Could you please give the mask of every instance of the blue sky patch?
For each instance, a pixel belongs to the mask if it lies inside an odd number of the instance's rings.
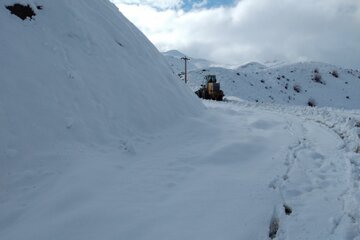
[[[229,6],[234,5],[235,1],[236,0],[207,0],[206,4],[201,8],[210,8],[222,6]],[[186,12],[187,11],[191,10],[194,4],[197,4],[203,2],[202,0],[185,0],[184,3],[183,8]]]

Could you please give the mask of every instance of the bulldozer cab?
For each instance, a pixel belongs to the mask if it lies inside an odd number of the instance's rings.
[[[205,77],[206,83],[216,83],[216,75],[208,75],[206,76]]]

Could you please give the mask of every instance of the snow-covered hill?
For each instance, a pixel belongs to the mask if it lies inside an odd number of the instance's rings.
[[[357,70],[345,69],[329,64],[314,62],[310,62],[290,64],[275,62],[269,62],[265,64],[261,64],[256,62],[252,62],[233,69],[218,67],[203,67],[194,69],[194,65],[189,71],[189,85],[193,90],[197,90],[203,82],[204,76],[210,74],[215,74],[220,82],[226,96],[234,96],[246,100],[256,102],[273,103],[293,105],[308,105],[325,106],[350,109],[360,109],[360,95],[357,90],[360,89],[360,71]],[[171,65],[176,73],[183,72],[183,62],[175,63],[171,61]]]
[[[0,125],[2,129],[0,144],[1,148],[14,152],[25,148],[29,151],[44,144],[53,144],[54,138],[61,141],[77,140],[90,142],[107,139],[111,136],[117,138],[135,131],[152,131],[181,117],[199,111],[200,104],[189,90],[175,78],[163,57],[141,32],[120,14],[114,5],[104,0],[22,1],[25,6],[29,5],[37,15],[23,20],[12,14],[5,6],[10,6],[17,1],[5,0],[0,4],[0,26],[3,32],[0,37],[0,62],[1,90],[0,99]]]
[[[72,223],[75,232],[78,227],[76,217],[69,221],[59,215],[71,212],[85,217],[87,211],[82,212],[71,205],[83,198],[92,199],[92,195],[83,195],[80,190],[91,191],[86,185],[76,185],[77,177],[82,178],[80,173],[76,173],[75,179],[68,175],[68,170],[79,166],[85,167],[88,156],[96,155],[101,146],[111,146],[119,152],[133,152],[132,139],[153,134],[187,117],[196,115],[204,109],[203,105],[184,84],[177,80],[165,59],[140,31],[121,14],[115,6],[106,0],[58,0],[54,1],[30,0],[2,0],[0,7],[0,119],[0,240],[19,239],[66,239],[62,234],[54,236],[54,229],[72,230],[65,226]],[[79,192],[81,197],[72,196],[71,190]],[[68,239],[80,239],[75,236],[69,236]],[[64,185],[58,183],[68,180]],[[76,199],[67,201],[67,197]],[[124,157],[118,155],[119,161]],[[102,174],[94,172],[90,175]]]
[[[176,50],[169,50],[171,51],[164,52],[162,53],[165,57],[167,61],[170,65],[174,72],[181,78],[183,78],[184,68],[184,62],[181,58],[185,57],[186,55]],[[204,59],[196,58],[191,58],[191,61],[188,61],[188,71],[192,71],[192,70],[208,68],[214,66],[215,66],[219,65],[215,63]]]
[[[267,68],[259,64],[254,64],[246,65],[235,70],[220,68],[213,68],[191,71],[189,75],[191,87],[195,90],[201,83],[205,75],[210,74],[215,74],[220,82],[224,91],[226,96],[235,96],[249,101],[295,105],[307,105],[324,106],[349,109],[360,109],[360,95],[358,91],[360,88],[360,71],[354,70],[342,69],[332,65],[321,63],[309,62],[307,63],[299,63],[277,67]]]

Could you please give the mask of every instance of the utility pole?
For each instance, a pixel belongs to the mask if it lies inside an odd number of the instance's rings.
[[[181,58],[181,59],[185,61],[185,83],[187,83],[187,61],[191,60],[185,56]]]

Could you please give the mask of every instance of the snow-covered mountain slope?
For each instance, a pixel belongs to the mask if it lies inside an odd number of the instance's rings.
[[[184,66],[184,60],[180,59],[185,56],[187,56],[186,55],[176,50],[171,50],[169,51],[161,53],[163,54],[173,70],[179,77],[183,78]],[[188,62],[188,71],[207,68],[214,66],[217,66],[218,64],[212,62],[204,59],[195,58],[191,58]]]
[[[0,125],[2,130],[0,144],[1,149],[16,149],[25,148],[30,152],[37,145],[53,143],[54,139],[66,141],[73,139],[90,142],[111,137],[120,137],[135,131],[152,131],[179,118],[196,112],[201,108],[200,103],[182,83],[176,80],[167,63],[162,56],[143,34],[119,13],[117,8],[106,0],[83,0],[37,1],[29,0],[20,2],[32,8],[36,16],[23,20],[12,14],[6,7],[15,4],[16,0],[5,0],[0,3],[0,25],[2,32],[0,39],[0,74],[1,78],[0,111]]]
[[[241,66],[240,66],[234,70],[241,71],[251,72],[263,70],[267,68],[266,66],[260,63],[255,62],[252,62],[245,64]]]
[[[0,7],[0,120],[0,239],[65,239],[62,234],[53,235],[58,230],[72,232],[81,229],[80,225],[88,227],[85,222],[75,220],[79,217],[84,220],[88,212],[75,204],[94,198],[91,194],[72,197],[71,191],[98,191],[87,185],[75,185],[84,175],[79,172],[72,175],[69,169],[76,169],[79,165],[82,171],[86,171],[87,159],[92,158],[98,153],[100,146],[111,146],[119,152],[133,152],[131,139],[152,134],[185,118],[197,115],[205,108],[186,86],[177,79],[165,59],[140,31],[121,14],[115,6],[106,0],[58,0],[54,1],[32,0],[2,0]],[[95,169],[92,175],[107,178]],[[73,229],[69,229],[68,223],[73,224]],[[121,160],[123,156],[119,154],[116,159]],[[80,239],[74,236],[68,237],[72,239]],[[49,223],[48,228],[42,224]]]
[[[360,94],[357,93],[360,88],[360,71],[357,70],[345,69],[329,64],[314,62],[309,62],[289,64],[277,61],[267,62],[263,64],[255,62],[251,62],[235,68],[214,67],[215,64],[196,66],[196,59],[189,60],[189,85],[194,91],[198,89],[203,82],[205,75],[211,74],[215,74],[220,82],[226,96],[234,96],[248,101],[294,105],[309,105],[324,106],[350,109],[355,108],[360,109]],[[175,51],[171,51],[170,54],[164,53],[170,65],[175,73],[183,80],[184,62],[178,59],[182,56],[182,53]]]
[[[256,63],[251,63],[240,67],[236,69],[213,68],[193,70],[189,74],[189,84],[195,91],[201,84],[205,75],[210,74],[215,74],[221,83],[221,86],[226,96],[235,96],[246,100],[259,102],[274,103],[293,105],[308,105],[325,106],[350,109],[360,109],[360,96],[359,92],[360,86],[360,72],[357,70],[342,69],[332,65],[322,63],[310,62],[305,63],[299,63],[276,67],[269,67]]]

